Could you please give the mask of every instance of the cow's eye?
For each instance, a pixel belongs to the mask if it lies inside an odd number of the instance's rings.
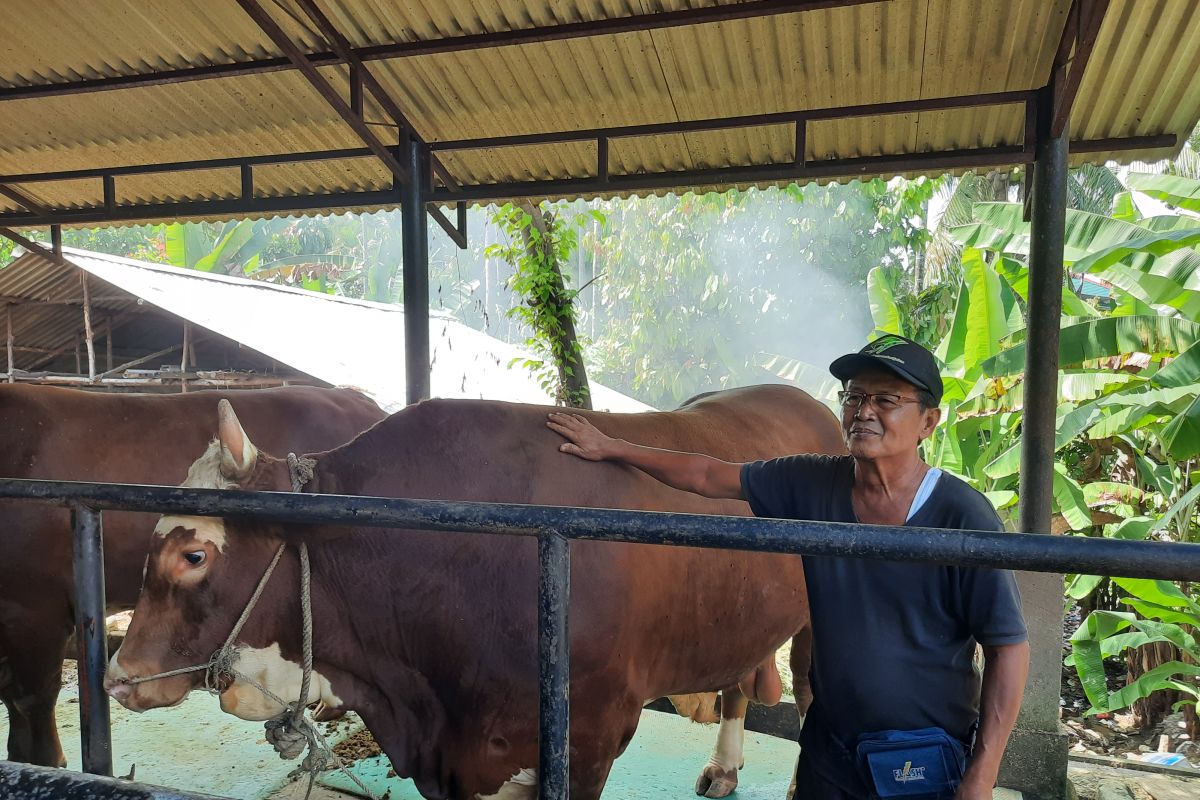
[[[198,566],[204,563],[207,556],[204,550],[185,552],[182,557],[192,566]]]

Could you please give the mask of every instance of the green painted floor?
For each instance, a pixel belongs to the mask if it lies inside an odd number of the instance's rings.
[[[134,764],[136,781],[245,800],[262,800],[280,792],[297,762],[280,760],[265,740],[261,723],[245,722],[220,711],[216,698],[196,691],[180,706],[136,714],[111,701],[115,774],[127,775]],[[715,741],[717,726],[700,726],[671,715],[647,711],[627,752],[616,762],[604,796],[624,800],[651,800],[655,798],[694,798],[693,784]],[[742,800],[779,800],[784,796],[797,750],[796,744],[751,732],[745,746],[746,764],[736,796]],[[389,800],[420,800],[411,782],[387,778],[388,764],[383,757],[359,761],[353,769],[379,798],[390,791]],[[70,768],[80,768],[78,702],[74,687],[63,689],[58,709],[58,723]],[[343,775],[330,775],[320,781],[331,789],[353,789],[353,783]],[[352,728],[342,724],[331,737],[331,744],[343,738]],[[7,718],[0,710],[0,743],[7,739]]]
[[[697,725],[679,717],[647,710],[642,716],[638,731],[627,750],[615,763],[604,793],[605,797],[621,800],[695,799],[694,783],[715,742],[717,727]],[[738,790],[734,796],[740,800],[783,800],[799,750],[796,744],[760,734],[749,733],[745,745],[746,768],[740,773]],[[389,766],[385,758],[380,757],[360,762],[354,768],[355,773],[378,798],[390,791],[389,800],[422,800],[410,782],[387,777]],[[356,789],[352,781],[343,775],[332,775],[321,780],[325,786],[341,790]]]
[[[114,701],[109,703],[113,735],[113,773],[125,777],[136,764],[135,779],[140,782],[247,800],[265,797],[284,782],[296,763],[282,761],[264,738],[262,724],[244,721],[220,711],[217,699],[203,692],[193,692],[181,706],[139,713],[129,711]],[[77,691],[74,686],[64,689],[60,696],[57,713],[59,731],[69,768],[78,770],[81,763]],[[6,714],[0,708],[0,743],[6,740],[8,724]]]

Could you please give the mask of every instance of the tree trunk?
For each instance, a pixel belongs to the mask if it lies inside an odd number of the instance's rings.
[[[1154,642],[1138,648],[1127,655],[1128,682],[1131,683],[1146,673],[1164,664],[1178,659],[1180,654],[1174,646],[1165,642]],[[1164,718],[1172,713],[1172,705],[1180,699],[1179,692],[1172,690],[1159,690],[1147,697],[1137,700],[1132,706],[1135,724],[1144,731],[1161,723]]]
[[[553,294],[545,302],[552,310],[559,309],[560,326],[554,351],[568,355],[555,364],[559,378],[558,400],[561,404],[590,410],[592,406],[589,384],[582,358],[582,350],[576,333],[572,303],[565,299],[566,290],[552,235],[555,212],[541,209],[526,200],[519,205],[533,220],[532,224],[541,236],[541,252],[538,256],[551,266],[554,276]],[[533,251],[535,246],[527,235],[524,243],[528,250]],[[530,303],[539,303],[539,298],[527,298]]]

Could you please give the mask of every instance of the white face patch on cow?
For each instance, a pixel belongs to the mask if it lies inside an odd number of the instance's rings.
[[[522,769],[511,779],[502,785],[495,794],[485,796],[481,795],[476,795],[477,800],[536,800],[538,793],[538,773],[536,769]]]
[[[234,665],[235,670],[287,702],[299,697],[302,680],[302,670],[299,664],[282,658],[280,646],[276,643],[266,648],[239,647]],[[254,721],[265,721],[279,714],[284,708],[253,685],[238,678],[220,696],[220,705],[223,711],[243,719]],[[342,707],[342,700],[332,692],[329,680],[314,669],[311,678],[309,693],[304,705],[320,701],[332,708]]]
[[[222,469],[222,445],[219,439],[213,439],[209,444],[204,454],[195,461],[189,468],[187,476],[181,486],[189,488],[228,489],[238,488],[238,484],[225,475]]]
[[[224,552],[226,545],[226,529],[222,518],[195,516],[163,516],[158,521],[154,530],[155,535],[165,537],[179,529],[192,533],[197,541],[210,543],[220,551]]]

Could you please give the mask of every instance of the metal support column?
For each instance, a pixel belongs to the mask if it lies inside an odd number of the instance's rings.
[[[1042,122],[1048,122],[1050,92],[1046,92],[1039,109],[1039,137],[1034,168],[1029,269],[1028,310],[1024,391],[1027,401],[1022,426],[1019,525],[1022,532],[1049,533],[1053,503],[1052,485],[1058,399],[1059,348],[1062,301],[1068,143],[1065,130],[1058,138],[1050,138]]]
[[[538,640],[540,669],[539,686],[539,796],[543,800],[567,800],[569,791],[569,661],[570,553],[568,540],[557,533],[547,532],[538,536],[539,572],[538,595]]]
[[[112,776],[112,751],[108,697],[102,686],[108,659],[107,648],[103,546],[101,513],[93,508],[77,504],[72,507],[72,521],[74,532],[74,556],[76,637],[78,650],[80,728],[82,740],[82,767],[84,772]]]
[[[407,403],[411,404],[430,398],[429,290],[428,263],[428,233],[425,208],[427,195],[431,186],[429,153],[427,145],[412,136],[408,144],[410,182],[402,188],[402,235],[403,291],[405,334],[405,363],[407,387]]]
[[[1049,535],[1053,508],[1053,485],[1059,362],[1059,333],[1062,310],[1063,262],[1068,170],[1068,132],[1064,129],[1059,136],[1051,136],[1053,84],[1042,91],[1037,107],[1037,142],[1032,187],[1026,365],[1024,379],[1025,412],[1021,431],[1022,451],[1021,455],[1019,527],[1022,532]],[[1021,712],[1001,771],[1001,784],[1044,800],[1055,800],[1065,795],[1068,744],[1059,721],[1063,575],[1022,573],[1018,576],[1031,647],[1031,667]]]

